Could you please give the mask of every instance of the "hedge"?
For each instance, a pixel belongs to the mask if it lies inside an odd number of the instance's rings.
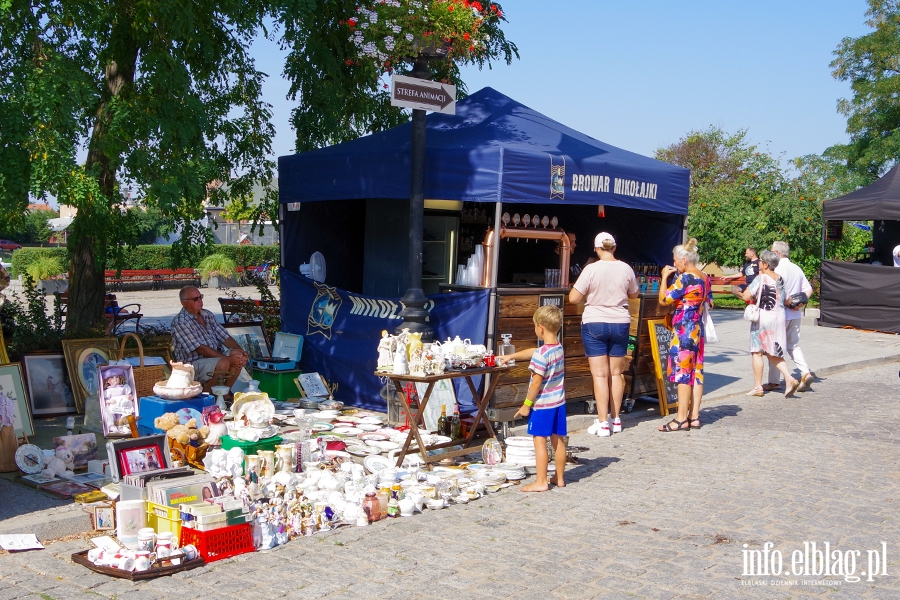
[[[170,245],[141,245],[126,248],[122,269],[146,270],[174,268],[184,266],[197,266],[195,265],[172,265],[170,255]],[[232,259],[238,266],[257,266],[268,260],[277,265],[280,260],[280,246],[255,246],[213,245],[207,254],[222,253]],[[46,248],[24,247],[12,253],[10,276],[15,278],[24,273],[31,262],[41,256],[59,257],[68,271],[69,259],[65,248],[50,247]]]

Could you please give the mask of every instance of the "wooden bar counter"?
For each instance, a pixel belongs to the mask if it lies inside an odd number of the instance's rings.
[[[561,296],[564,315],[563,330],[561,339],[564,347],[566,375],[565,383],[567,401],[593,401],[593,385],[581,335],[581,318],[585,304],[570,304],[567,300],[569,290],[531,287],[499,287],[497,325],[495,333],[499,344],[500,334],[512,334],[512,342],[517,351],[536,345],[532,316],[541,303],[556,303]],[[644,293],[628,302],[632,320],[629,332],[632,338],[628,354],[631,359],[625,375],[626,382],[625,396],[629,398],[656,394],[656,386],[647,319],[661,319],[667,310],[660,310],[656,293]],[[499,410],[518,408],[525,399],[530,375],[527,361],[520,361],[505,374],[496,388],[489,407]]]

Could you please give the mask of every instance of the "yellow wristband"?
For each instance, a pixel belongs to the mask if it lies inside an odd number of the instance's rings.
[[[535,404],[534,403],[533,401],[526,398],[524,401],[524,405],[530,407],[531,407]]]

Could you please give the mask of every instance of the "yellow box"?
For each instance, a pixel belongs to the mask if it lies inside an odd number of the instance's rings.
[[[176,539],[180,540],[182,521],[180,517],[180,508],[161,505],[151,502],[147,502],[148,526],[153,528],[158,533],[171,532]]]

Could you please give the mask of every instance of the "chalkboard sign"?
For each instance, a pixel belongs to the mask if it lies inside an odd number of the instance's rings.
[[[677,384],[670,382],[667,373],[667,364],[668,352],[674,335],[672,330],[667,328],[664,320],[648,320],[647,322],[650,332],[650,339],[655,371],[661,415],[669,415],[669,409],[677,408]]]
[[[565,294],[544,294],[539,295],[538,306],[539,308],[545,306],[555,306],[564,312]],[[564,336],[564,322],[562,322],[556,336],[561,344]],[[538,338],[537,345],[539,346],[543,345],[543,341]]]

